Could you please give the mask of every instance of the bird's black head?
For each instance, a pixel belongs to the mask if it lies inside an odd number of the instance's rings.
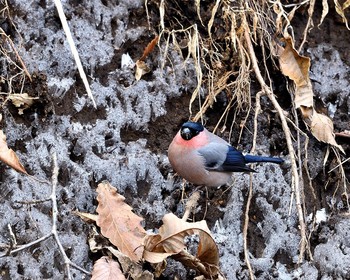
[[[204,130],[204,128],[202,125],[202,124],[194,122],[187,122],[182,125],[180,133],[182,138],[185,140],[190,140]]]

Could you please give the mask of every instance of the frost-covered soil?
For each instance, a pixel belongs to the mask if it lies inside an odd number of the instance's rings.
[[[59,214],[58,233],[63,246],[71,261],[90,271],[98,255],[90,253],[87,241],[91,227],[72,214],[73,210],[94,213],[96,206],[96,185],[106,179],[124,195],[137,214],[144,217],[147,230],[159,227],[164,214],[171,212],[181,216],[185,207],[181,199],[182,186],[180,178],[174,177],[166,155],[168,145],[181,124],[189,117],[188,107],[190,95],[196,85],[195,70],[190,60],[184,64],[183,59],[170,46],[169,61],[162,69],[163,58],[159,49],[154,49],[147,61],[153,70],[139,81],[135,80],[133,68],[121,67],[121,55],[127,53],[136,61],[142,54],[144,48],[153,39],[157,21],[152,22],[153,30],[149,30],[143,1],[64,1],[63,5],[97,104],[96,110],[87,96],[73,60],[55,8],[51,1],[37,1],[9,0],[10,13],[21,37],[5,18],[0,25],[19,47],[19,53],[33,77],[33,83],[25,82],[24,92],[40,97],[39,101],[22,115],[9,103],[2,108],[3,121],[0,125],[7,137],[8,145],[14,149],[29,173],[40,179],[50,180],[52,172],[52,153],[57,152],[59,169],[57,197]],[[268,99],[262,99],[264,112],[259,117],[259,135],[257,152],[264,154],[277,153],[286,160],[281,167],[268,164],[256,167],[248,235],[248,244],[253,272],[257,279],[350,279],[350,219],[342,196],[343,186],[333,195],[337,188],[336,173],[330,175],[323,171],[323,161],[327,147],[311,138],[309,145],[308,160],[316,200],[311,199],[311,191],[305,185],[307,214],[326,208],[327,217],[315,229],[310,238],[314,260],[308,260],[297,266],[300,237],[294,200],[291,207],[291,177],[282,129],[276,115],[268,109]],[[311,77],[314,83],[315,93],[327,106],[337,132],[349,129],[350,100],[349,95],[349,33],[342,24],[332,22],[332,14],[325,21],[321,30],[313,29],[304,53],[312,58]],[[248,279],[248,270],[244,261],[242,228],[248,191],[249,174],[235,174],[234,187],[203,190],[196,218],[207,220],[219,247],[221,268],[228,279]],[[51,187],[22,175],[0,163],[0,246],[10,244],[10,225],[18,244],[26,244],[51,232],[51,202],[35,204],[17,203],[45,199],[50,195]],[[28,249],[0,259],[0,274],[2,279],[63,279],[63,260],[52,238]],[[162,279],[192,279],[194,274],[171,259]],[[240,148],[248,151],[251,147],[251,134],[248,129],[243,131]],[[218,114],[210,110],[207,115],[210,130],[216,123]],[[90,278],[77,270],[71,269],[75,279]],[[2,62],[2,77],[13,75]],[[349,157],[349,142],[339,139]],[[18,81],[13,91],[20,91],[22,85]],[[284,105],[287,110],[291,104],[287,97]],[[344,165],[349,180],[349,164]],[[252,130],[252,117],[246,125]],[[236,145],[238,137],[233,135],[232,143]],[[166,47],[161,41],[160,48]],[[3,86],[2,92],[9,90]]]

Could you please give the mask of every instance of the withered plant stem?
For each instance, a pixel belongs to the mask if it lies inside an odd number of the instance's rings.
[[[301,195],[301,191],[299,181],[299,176],[296,162],[295,153],[291,137],[291,133],[287,123],[287,121],[282,109],[272,91],[268,85],[265,82],[258,65],[257,59],[255,53],[250,36],[250,32],[245,16],[243,19],[243,25],[245,26],[244,35],[248,50],[251,60],[253,69],[255,73],[257,79],[260,84],[262,90],[268,97],[277,111],[279,115],[284,133],[290,158],[291,163],[292,175],[292,182],[295,182],[292,185],[292,190],[295,194],[295,198],[297,211],[299,222],[299,227],[301,238],[300,242],[299,255],[299,263],[303,262],[304,258],[304,254],[306,249],[307,244],[306,225],[305,226],[304,212],[302,206]]]

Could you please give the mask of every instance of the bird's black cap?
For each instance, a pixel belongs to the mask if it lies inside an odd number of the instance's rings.
[[[194,137],[204,130],[204,128],[202,125],[202,124],[194,122],[185,122],[182,126],[180,132],[182,138],[187,141],[191,140]]]
[[[182,129],[184,128],[188,128],[192,130],[200,132],[204,130],[204,128],[202,124],[197,122],[186,122],[182,125]]]

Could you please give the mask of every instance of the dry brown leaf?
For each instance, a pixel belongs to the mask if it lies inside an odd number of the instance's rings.
[[[141,58],[138,60],[141,61],[145,60],[148,55],[152,52],[158,42],[158,38],[159,38],[157,34],[155,37],[146,47]]]
[[[23,166],[20,162],[17,156],[13,150],[8,148],[6,141],[6,137],[2,130],[0,130],[0,161],[1,161],[8,165],[15,170],[24,174],[28,175],[28,174]]]
[[[136,66],[136,68],[135,77],[137,81],[140,80],[143,75],[150,72],[150,70],[146,63],[144,61],[148,55],[152,52],[158,42],[158,40],[159,38],[157,34],[154,39],[147,45],[140,59],[137,60],[135,64]]]
[[[122,272],[118,263],[111,258],[104,256],[95,262],[94,267],[92,272],[92,276],[91,280],[126,280],[126,279]]]
[[[163,219],[163,224],[159,230],[159,234],[155,235],[149,235],[145,237],[145,242],[144,259],[152,263],[158,263],[166,259],[168,256],[175,255],[186,249],[184,238],[189,235],[198,234],[200,239],[198,248],[197,257],[203,264],[207,264],[217,266],[219,259],[217,245],[213,239],[205,221],[190,223],[178,218],[173,214],[166,214]]]
[[[35,102],[33,101],[39,99],[39,97],[31,97],[26,93],[22,93],[20,94],[11,94],[7,97],[18,109],[19,107],[18,112],[21,116],[22,115],[24,110],[30,107]]]
[[[292,39],[290,36],[286,36],[283,40],[285,43],[285,47],[278,46],[278,51],[280,66],[282,73],[287,76],[292,80],[293,80],[296,86],[294,97],[295,95],[294,101],[295,107],[300,109],[305,122],[309,125],[312,133],[317,140],[330,144],[338,148],[344,153],[344,151],[342,147],[336,143],[333,127],[333,124],[330,118],[316,112],[313,105],[313,91],[311,82],[309,78],[310,59],[306,57],[300,56],[294,48]]]
[[[145,62],[141,60],[137,60],[135,64],[136,64],[136,68],[135,77],[137,81],[140,80],[143,75],[150,72],[150,70],[146,63]]]
[[[300,56],[294,48],[293,42],[291,36],[287,36],[280,41],[285,42],[285,47],[279,46],[278,53],[279,57],[279,61],[282,73],[287,76],[295,82],[297,86],[302,86],[307,84],[309,78],[309,74],[310,60],[308,57]]]
[[[109,246],[105,247],[103,247],[109,250],[115,257],[117,257],[119,263],[124,271],[128,273],[128,275],[130,275],[133,280],[152,280],[154,279],[154,275],[150,272],[147,270],[143,270],[142,266],[143,265],[138,263],[134,262],[128,257],[113,247]]]
[[[320,114],[315,111],[314,111],[312,115],[311,124],[311,126],[310,124],[312,134],[314,135],[316,139],[323,142],[328,143],[338,148],[345,154],[345,152],[341,146],[336,143],[335,139],[333,124],[332,120],[327,116]]]
[[[98,195],[97,198],[99,204],[96,211],[99,215],[97,220],[97,224],[101,229],[101,233],[110,240],[112,244],[116,246],[120,251],[134,261],[138,261],[141,259],[143,252],[143,239],[146,233],[140,223],[143,219],[132,212],[132,208],[124,202],[125,199],[122,195],[118,194],[116,189],[107,182],[99,183],[97,190]]]

